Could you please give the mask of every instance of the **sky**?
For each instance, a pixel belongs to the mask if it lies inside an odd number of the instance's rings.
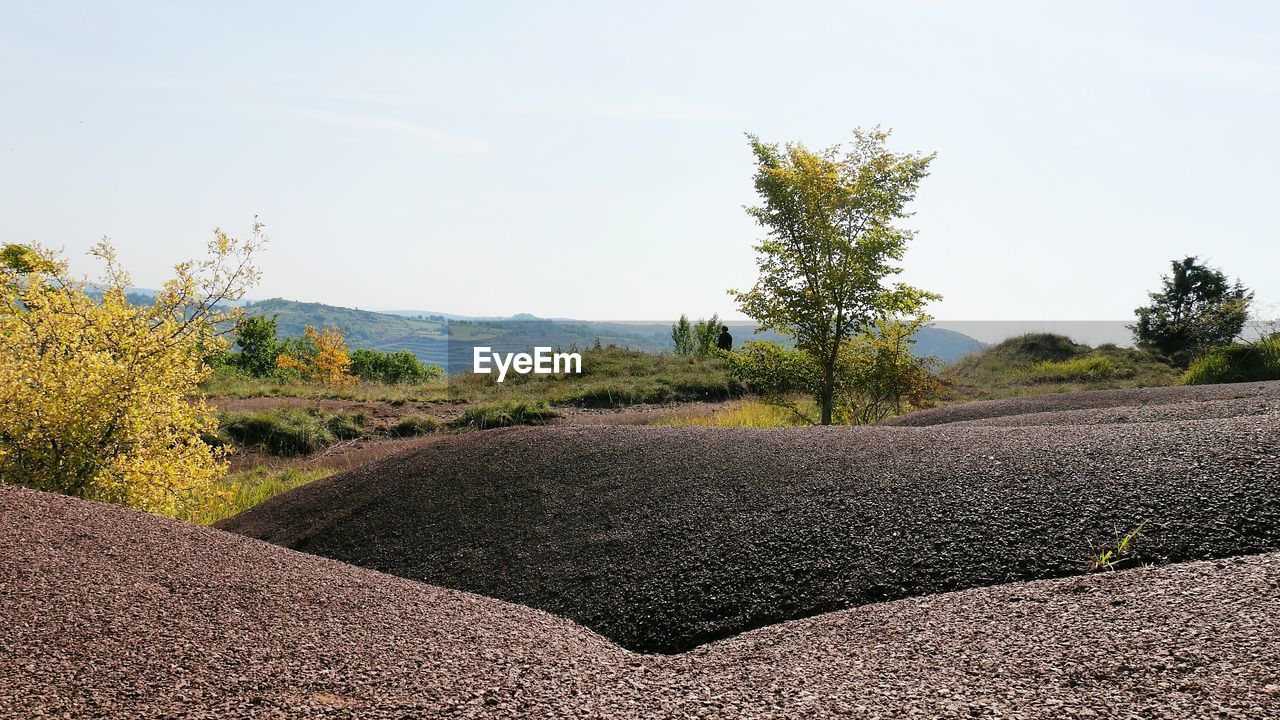
[[[854,127],[891,127],[891,149],[938,153],[905,225],[916,231],[901,279],[943,295],[932,315],[949,320],[1124,320],[1175,258],[1196,253],[1254,288],[1263,307],[1280,302],[1280,131],[1280,4],[1265,2],[668,2],[622,3],[16,2],[0,0],[0,243],[33,241],[64,250],[79,272],[96,270],[83,253],[105,234],[141,287],[159,286],[175,262],[201,254],[214,226],[244,235],[257,214],[272,240],[260,260],[264,281],[249,294],[373,309],[412,309],[464,314],[650,320],[689,315],[741,318],[726,290],[751,286],[758,229],[742,209],[754,202],[747,134],[820,147],[846,141]]]

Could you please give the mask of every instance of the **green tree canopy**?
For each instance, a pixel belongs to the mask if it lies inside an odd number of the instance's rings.
[[[683,356],[692,355],[695,347],[692,326],[686,314],[682,314],[677,322],[672,325],[671,333],[674,346],[675,354]]]
[[[1136,345],[1166,358],[1179,367],[1184,367],[1213,348],[1229,344],[1239,335],[1245,324],[1253,294],[1237,280],[1233,285],[1222,271],[1200,263],[1195,255],[1171,262],[1172,274],[1162,276],[1162,290],[1148,294],[1152,304],[1135,309],[1137,322],[1130,326]]]
[[[277,338],[278,315],[268,316],[244,316],[236,326],[234,334],[236,344],[240,349],[240,353],[234,358],[237,365],[245,372],[256,377],[268,377],[276,371],[276,360],[284,348]]]
[[[718,314],[713,314],[710,319],[700,319],[695,322],[691,322],[686,314],[682,314],[679,320],[672,325],[671,334],[675,350],[675,354],[683,356],[695,356],[704,357],[711,356],[716,353],[718,337],[722,326]]]
[[[755,187],[762,204],[747,211],[768,233],[756,246],[759,277],[750,291],[730,290],[744,313],[758,321],[763,329],[773,329],[793,337],[797,348],[813,358],[819,372],[818,393],[823,425],[831,423],[841,345],[881,319],[921,313],[925,303],[939,296],[901,283],[886,286],[885,279],[902,271],[898,265],[913,234],[893,224],[911,214],[906,210],[935,155],[897,154],[886,149],[887,132],[877,129],[854,131],[852,143],[814,151],[794,142],[781,147],[748,135],[756,161]]]

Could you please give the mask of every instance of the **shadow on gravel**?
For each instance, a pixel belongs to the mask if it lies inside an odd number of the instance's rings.
[[[1166,397],[1172,419],[1112,424],[1037,425],[1028,427],[820,428],[791,430],[631,427],[527,428],[467,434],[306,486],[220,524],[224,529],[400,576],[517,602],[570,618],[635,651],[674,653],[761,626],[872,602],[1086,571],[1089,542],[1147,521],[1134,561],[1160,563],[1263,552],[1280,548],[1280,417],[1247,409],[1252,393],[1236,417],[1218,407],[1204,419]],[[1187,392],[1182,402],[1233,400],[1224,393]],[[1105,408],[1120,407],[1102,394]]]

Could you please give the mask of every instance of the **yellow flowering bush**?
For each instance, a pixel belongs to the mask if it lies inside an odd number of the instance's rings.
[[[276,367],[282,376],[318,383],[337,388],[346,388],[356,383],[359,379],[350,373],[352,362],[347,344],[341,331],[338,327],[318,328],[309,325],[304,328],[304,335],[299,341],[286,342],[286,350],[276,357]]]
[[[216,499],[215,484],[226,472],[226,464],[203,437],[217,432],[216,417],[197,389],[209,372],[204,359],[226,348],[222,333],[235,317],[227,302],[239,299],[259,278],[251,258],[265,240],[256,221],[251,239],[239,241],[216,229],[205,260],[177,264],[174,277],[159,291],[152,306],[133,306],[125,299],[131,282],[106,239],[90,251],[107,267],[100,284],[73,279],[59,254],[38,246],[7,245],[0,250],[0,452],[0,482],[121,504],[176,517],[194,518]]]

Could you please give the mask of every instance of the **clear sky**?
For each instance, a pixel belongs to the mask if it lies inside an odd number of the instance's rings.
[[[82,254],[100,235],[110,235],[139,286],[156,286],[175,261],[198,254],[214,225],[242,233],[258,213],[272,236],[257,297],[277,296],[368,308],[616,319],[664,319],[683,313],[739,317],[724,289],[751,285],[756,230],[741,208],[753,200],[746,132],[818,146],[843,141],[854,126],[890,126],[894,149],[939,152],[916,204],[906,279],[944,295],[933,314],[944,319],[1125,319],[1175,255],[1200,254],[1252,286],[1265,304],[1280,301],[1280,4],[1268,2],[669,2],[620,3],[0,2],[0,242],[36,241],[63,248],[87,271]]]

